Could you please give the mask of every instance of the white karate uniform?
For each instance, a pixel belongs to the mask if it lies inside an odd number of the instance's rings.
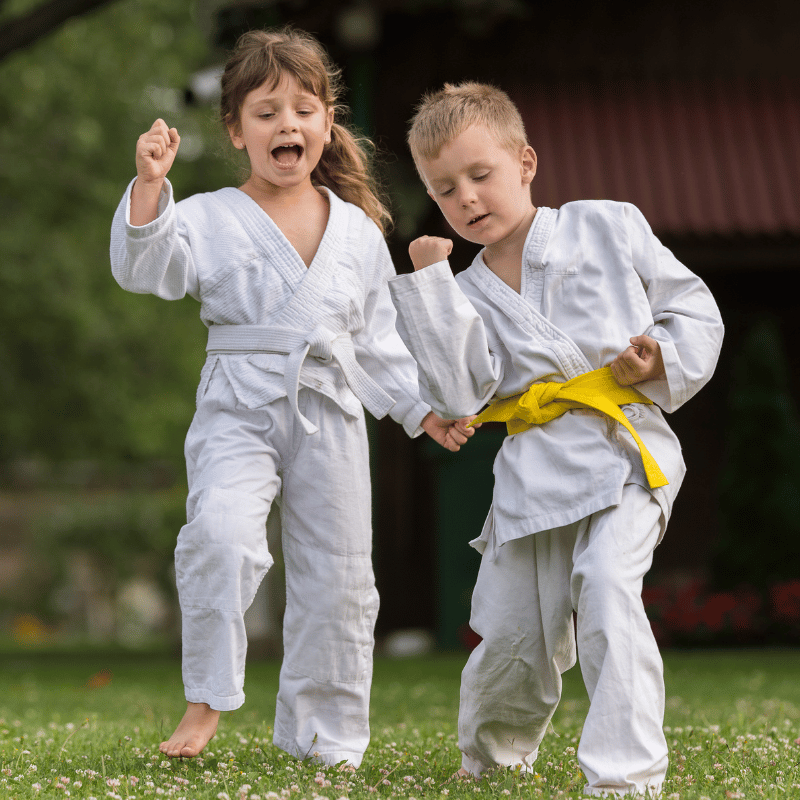
[[[663,682],[661,661],[640,598],[642,579],[663,533],[685,470],[679,443],[662,416],[683,404],[711,378],[724,333],[718,309],[706,286],[661,244],[635,206],[607,201],[582,201],[557,209],[539,208],[525,242],[519,294],[490,271],[480,253],[469,268],[454,278],[446,261],[389,281],[400,333],[419,364],[422,396],[439,415],[455,419],[476,412],[491,398],[516,395],[535,382],[564,381],[608,364],[629,345],[630,336],[646,334],[660,342],[666,376],[635,386],[656,404],[624,406],[625,412],[670,483],[662,488],[650,490],[637,446],[624,427],[590,410],[576,410],[506,439],[495,461],[493,502],[480,537],[471,543],[484,554],[473,598],[472,627],[484,638],[464,668],[459,728],[464,767],[474,774],[498,764],[530,766],[560,697],[560,673],[576,662],[571,612],[578,611],[578,643],[584,677],[592,702],[578,755],[591,792],[629,792],[660,788],[668,762],[663,734]]]
[[[371,497],[363,404],[378,418],[388,413],[414,437],[429,407],[419,397],[416,365],[395,330],[395,315],[386,286],[394,271],[382,234],[361,210],[328,192],[330,216],[315,258],[309,268],[257,202],[233,187],[175,202],[166,182],[156,220],[142,227],[130,226],[130,186],[119,206],[111,230],[112,273],[123,288],[175,300],[188,294],[201,302],[201,317],[209,329],[208,355],[197,392],[197,410],[186,440],[188,481],[187,524],[181,529],[176,549],[176,572],[183,622],[183,674],[187,701],[208,703],[213,709],[232,710],[242,705],[246,641],[243,617],[272,561],[266,542],[266,519],[273,500],[280,504],[287,591],[284,648],[274,734],[274,744],[297,756],[314,755],[328,765],[344,760],[357,767],[369,740],[368,709],[372,667],[373,633],[378,604],[371,562]]]

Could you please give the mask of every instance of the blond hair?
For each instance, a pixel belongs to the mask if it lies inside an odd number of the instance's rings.
[[[415,164],[419,167],[420,159],[429,160],[437,158],[442,147],[453,140],[469,127],[477,124],[484,125],[496,138],[498,144],[517,155],[528,143],[523,121],[517,108],[505,92],[491,85],[475,82],[465,82],[457,85],[446,84],[438,91],[426,94],[415,109],[407,139]]]
[[[241,108],[248,93],[266,83],[274,89],[285,75],[291,75],[304,90],[316,96],[327,109],[334,109],[334,121],[331,131],[331,142],[325,146],[320,160],[310,176],[313,183],[330,189],[344,200],[359,207],[385,232],[391,224],[391,215],[380,197],[377,182],[371,170],[371,157],[374,151],[372,141],[356,135],[340,120],[346,113],[346,108],[337,104],[342,90],[341,72],[330,60],[322,45],[308,33],[287,26],[279,29],[249,31],[240,37],[226,65],[221,81],[220,116],[225,125],[236,130],[241,124]]]

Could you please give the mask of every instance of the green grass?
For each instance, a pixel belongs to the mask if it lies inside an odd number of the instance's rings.
[[[565,675],[564,698],[542,746],[535,777],[524,777],[504,769],[476,783],[445,784],[459,764],[456,731],[459,675],[464,655],[376,663],[372,708],[373,738],[361,769],[352,776],[293,759],[270,745],[279,664],[257,662],[248,666],[246,706],[223,717],[218,734],[199,759],[169,762],[158,753],[157,744],[170,733],[184,711],[178,663],[164,659],[124,659],[96,654],[83,657],[6,656],[0,675],[0,798],[68,797],[75,798],[228,798],[235,800],[290,798],[470,797],[580,797],[584,782],[574,755],[588,703],[577,667]],[[666,727],[671,764],[664,796],[674,798],[800,798],[800,666],[800,652],[751,652],[666,653],[667,701]]]

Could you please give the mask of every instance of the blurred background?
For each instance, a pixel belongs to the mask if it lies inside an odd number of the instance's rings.
[[[380,172],[396,218],[390,244],[398,272],[408,271],[407,242],[421,233],[448,233],[417,179],[404,143],[406,124],[421,94],[446,82],[473,79],[498,83],[518,102],[539,161],[533,202],[553,208],[574,199],[607,198],[637,203],[667,247],[707,282],[720,304],[727,334],[716,376],[700,395],[669,419],[683,443],[689,473],[645,587],[645,600],[659,640],[665,646],[797,645],[800,641],[800,430],[797,413],[800,245],[800,5],[793,0],[638,2],[486,0],[194,0],[0,0],[0,559],[0,651],[86,647],[173,651],[180,631],[171,561],[175,538],[184,518],[183,438],[190,422],[206,336],[193,299],[170,303],[121,291],[109,274],[108,239],[112,214],[134,170],[135,140],[159,115],[178,128],[183,141],[171,175],[178,197],[241,182],[241,172],[216,117],[217,74],[237,36],[247,29],[291,22],[317,35],[344,71],[353,124],[378,144]],[[386,654],[472,647],[468,601],[480,558],[466,543],[479,533],[490,502],[493,458],[504,432],[488,425],[458,455],[448,454],[386,420],[371,423],[376,575],[382,598],[378,637]],[[282,595],[279,530],[271,519],[269,539],[278,559],[248,616],[253,655],[279,654]],[[456,271],[469,265],[475,250],[460,242],[451,260]]]

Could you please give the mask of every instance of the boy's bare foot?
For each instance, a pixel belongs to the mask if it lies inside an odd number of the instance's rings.
[[[200,753],[216,732],[220,712],[212,709],[208,704],[189,702],[183,718],[169,740],[161,743],[159,749],[163,753],[170,757],[193,757]]]

